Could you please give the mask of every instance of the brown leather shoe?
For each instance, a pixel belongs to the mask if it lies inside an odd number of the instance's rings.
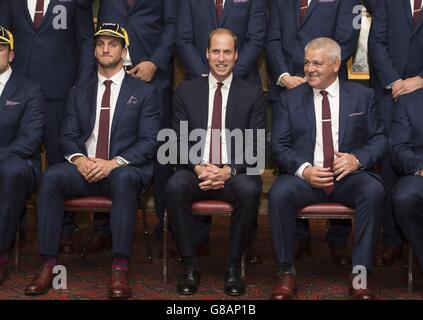
[[[295,244],[294,253],[295,251],[295,258],[297,261],[304,257],[311,255],[311,247],[309,242],[307,241],[296,241]]]
[[[73,236],[65,234],[61,237],[59,249],[59,253],[70,253],[75,252],[75,244]]]
[[[105,250],[108,250],[112,248],[112,236],[103,232],[95,231],[89,236],[88,241],[84,244],[83,249],[83,253],[86,254],[95,254]]]
[[[25,287],[24,294],[27,295],[31,296],[40,295],[47,293],[52,286],[52,282],[55,275],[52,272],[54,266],[48,265],[49,266],[44,266],[39,270],[37,274],[31,282]]]
[[[6,279],[8,275],[7,264],[8,263],[0,263],[0,285],[2,285]]]
[[[355,276],[355,274],[351,274],[349,282],[349,291],[352,297],[352,300],[376,300],[376,297],[373,291],[367,286],[367,288],[363,289],[355,289],[353,286],[353,280]]]
[[[402,246],[398,246],[400,247],[385,247],[381,255],[377,256],[375,260],[375,266],[389,266],[394,264],[396,260],[401,260],[403,256],[403,250]]]
[[[331,247],[331,256],[334,263],[340,265],[347,265],[351,264],[351,260],[348,255],[346,246],[335,246]]]
[[[132,297],[132,292],[128,279],[128,272],[120,269],[116,269],[118,270],[112,270],[112,277],[111,286],[109,294],[109,298],[112,299],[128,299]]]
[[[272,300],[288,300],[293,299],[295,294],[297,290],[297,286],[296,284],[297,278],[291,273],[283,273],[279,278],[277,284],[273,287],[271,297]]]

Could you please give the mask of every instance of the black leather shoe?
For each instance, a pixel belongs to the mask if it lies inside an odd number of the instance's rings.
[[[185,271],[182,278],[177,284],[176,290],[179,295],[190,295],[195,294],[198,290],[198,289],[200,282],[200,274],[199,270],[194,267],[188,267]]]
[[[245,284],[241,277],[241,273],[239,269],[233,268],[228,268],[225,274],[224,283],[224,290],[225,294],[232,296],[237,296],[245,294]]]

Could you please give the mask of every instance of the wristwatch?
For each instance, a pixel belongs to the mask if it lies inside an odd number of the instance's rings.
[[[121,167],[127,166],[127,164],[123,159],[119,157],[115,157],[114,159],[115,159],[118,166]]]
[[[236,176],[237,172],[235,168],[228,165],[228,166],[230,169],[230,176],[232,177]]]

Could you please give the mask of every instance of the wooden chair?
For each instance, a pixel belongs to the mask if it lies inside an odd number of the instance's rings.
[[[111,213],[112,202],[109,197],[101,196],[89,196],[87,197],[82,197],[70,199],[66,199],[64,204],[65,208],[65,211],[69,211],[77,213],[94,213],[92,212]],[[149,231],[147,218],[146,213],[146,205],[143,196],[140,196],[139,201],[138,208],[141,212],[142,216],[144,232],[144,237],[146,245],[147,263],[152,263],[152,253],[151,244],[149,236]],[[83,259],[85,255],[81,248],[80,229],[78,215],[75,215],[74,221],[75,227],[76,249],[81,256]]]

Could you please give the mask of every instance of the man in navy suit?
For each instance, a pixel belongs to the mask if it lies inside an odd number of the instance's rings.
[[[257,62],[262,52],[265,42],[266,23],[265,0],[180,0],[177,12],[176,50],[184,68],[186,80],[207,76],[210,70],[206,52],[208,45],[209,34],[217,28],[225,28],[234,32],[237,37],[237,47],[238,57],[233,72],[235,77],[239,77],[250,82],[261,84],[258,69]],[[196,217],[197,240],[199,255],[208,255],[209,230],[211,221],[210,217]]]
[[[127,30],[130,40],[130,46],[124,64],[130,75],[150,83],[156,88],[159,98],[159,107],[161,118],[161,128],[169,128],[171,116],[171,88],[176,22],[176,0],[101,0],[98,15],[99,23],[105,21],[118,23]],[[160,221],[156,228],[155,233],[160,237],[163,228],[162,224],[165,202],[165,188],[168,180],[174,171],[170,165],[160,165],[156,160],[153,181],[153,187],[156,211]],[[101,224],[100,215],[96,215],[97,220],[95,228],[103,232],[96,235],[98,239],[105,238],[104,234],[107,230],[108,215],[103,215]],[[97,247],[93,243],[90,247]]]
[[[84,81],[94,74],[95,66],[92,41],[93,27],[91,0],[62,1],[58,0],[3,0],[4,12],[0,17],[0,24],[10,28],[15,37],[15,58],[12,66],[16,72],[29,78],[35,82],[41,84],[46,97],[47,109],[47,119],[44,140],[48,162],[51,165],[65,161],[59,151],[59,128],[65,112],[66,103],[70,90],[79,76],[80,81]]]
[[[393,205],[396,218],[405,238],[412,247],[420,267],[423,268],[423,226],[422,222],[423,202],[423,138],[422,125],[423,113],[422,109],[423,93],[423,88],[406,95],[400,96],[395,106],[393,116],[390,139],[391,155],[391,160],[394,167],[400,173],[401,177],[393,188],[392,195]]]
[[[273,104],[273,109],[279,108],[280,93],[284,90],[290,90],[307,81],[304,76],[304,47],[311,40],[318,37],[326,37],[334,39],[341,46],[341,68],[339,74],[341,79],[347,79],[346,63],[355,51],[358,38],[359,30],[355,29],[353,22],[354,17],[353,8],[360,4],[360,0],[331,0],[327,1],[311,0],[273,0],[271,4],[266,48],[267,54],[267,59],[271,72],[271,81],[269,95],[269,99]],[[351,229],[349,221],[330,220],[331,226],[327,233],[326,238],[332,250],[335,263],[342,264],[348,263],[346,257],[341,254]],[[297,258],[310,254],[310,234],[308,221],[298,220],[297,225]]]
[[[265,130],[266,118],[263,93],[261,86],[247,82],[234,76],[233,72],[237,56],[236,35],[229,30],[220,28],[211,33],[207,53],[209,63],[210,73],[208,77],[185,81],[177,87],[174,100],[173,128],[178,134],[178,141],[181,146],[188,137],[183,135],[182,125],[188,125],[188,132],[199,131],[203,133],[201,141],[189,141],[189,154],[193,155],[197,145],[201,145],[200,156],[196,159],[190,158],[187,163],[179,162],[176,172],[169,181],[167,188],[167,199],[166,204],[169,216],[169,220],[185,266],[185,271],[177,286],[177,293],[181,295],[190,295],[197,292],[200,281],[199,263],[195,247],[195,222],[191,207],[193,201],[205,199],[223,200],[233,204],[234,210],[231,216],[229,254],[224,283],[224,290],[226,294],[233,296],[245,294],[245,285],[240,275],[241,258],[251,234],[255,230],[261,187],[261,178],[257,172],[250,173],[245,150],[253,151],[254,155],[262,152],[259,147],[264,148],[265,141],[257,142],[259,130]],[[240,141],[231,137],[234,130],[243,131]],[[253,132],[252,141],[248,141],[247,128]],[[229,129],[230,137],[226,130],[220,139],[221,130]]]
[[[15,37],[15,58],[13,62],[13,68],[18,73],[41,85],[46,99],[47,114],[43,141],[49,166],[65,161],[61,154],[59,140],[61,123],[64,117],[67,99],[71,89],[77,81],[86,82],[95,72],[95,62],[92,39],[93,31],[92,0],[73,0],[69,1],[53,0],[2,0],[0,18],[0,22],[11,30]],[[61,252],[71,252],[75,250],[74,244],[72,240],[72,222],[64,225],[64,231],[61,246]],[[66,220],[70,220],[71,216],[67,213]]]
[[[257,61],[264,47],[266,27],[265,0],[180,0],[177,13],[176,49],[185,70],[185,79],[193,79],[201,77],[209,73],[209,67],[206,55],[206,51],[209,33],[217,28],[225,28],[230,30],[235,33],[238,39],[238,46],[237,48],[239,56],[234,69],[234,76],[260,84]]]
[[[113,244],[112,280],[109,298],[128,298],[132,295],[128,279],[128,264],[135,227],[137,207],[139,194],[147,188],[153,173],[153,160],[157,146],[156,138],[160,123],[157,99],[154,87],[126,74],[122,64],[126,54],[127,34],[119,25],[103,23],[95,35],[96,44],[95,55],[98,61],[98,76],[74,88],[71,93],[63,125],[61,137],[62,152],[68,162],[55,165],[49,168],[43,177],[37,202],[39,252],[44,259],[43,268],[25,289],[25,295],[37,295],[46,293],[51,287],[53,276],[53,268],[58,264],[57,260],[63,214],[64,198],[94,195],[106,195],[112,199],[111,224]]]
[[[310,204],[322,202],[336,202],[355,208],[355,216],[354,245],[352,259],[352,267],[362,266],[367,271],[372,269],[373,253],[378,235],[380,220],[384,211],[385,191],[380,177],[368,171],[385,155],[388,140],[375,104],[373,90],[350,82],[339,80],[338,71],[341,65],[341,48],[334,40],[327,38],[318,38],[308,43],[305,49],[304,72],[307,78],[306,83],[282,94],[280,107],[273,109],[272,151],[275,161],[279,164],[281,174],[271,188],[269,195],[269,216],[274,248],[279,269],[279,280],[272,292],[272,299],[289,299],[293,297],[297,281],[294,250],[297,210]],[[375,296],[369,288],[355,287],[353,274],[350,280],[350,289],[353,299],[371,299]]]
[[[0,286],[6,280],[7,272],[8,253],[13,241],[27,198],[35,189],[37,178],[40,173],[39,145],[41,141],[45,123],[45,105],[41,87],[16,73],[10,65],[14,57],[14,46],[12,33],[0,26],[0,157]]]
[[[423,18],[420,17],[422,4],[420,0],[384,0],[380,1],[368,0],[364,2],[369,8],[372,14],[372,22],[368,42],[369,57],[371,66],[371,86],[375,90],[379,108],[386,128],[389,134],[394,108],[394,100],[401,95],[407,94],[423,87]],[[383,228],[383,235],[384,249],[381,255],[376,260],[376,265],[388,265],[402,257],[402,237],[393,213],[390,197],[388,197],[388,209],[384,217]],[[389,191],[392,189],[398,179],[398,175],[393,169],[387,157],[381,164],[381,174]]]

